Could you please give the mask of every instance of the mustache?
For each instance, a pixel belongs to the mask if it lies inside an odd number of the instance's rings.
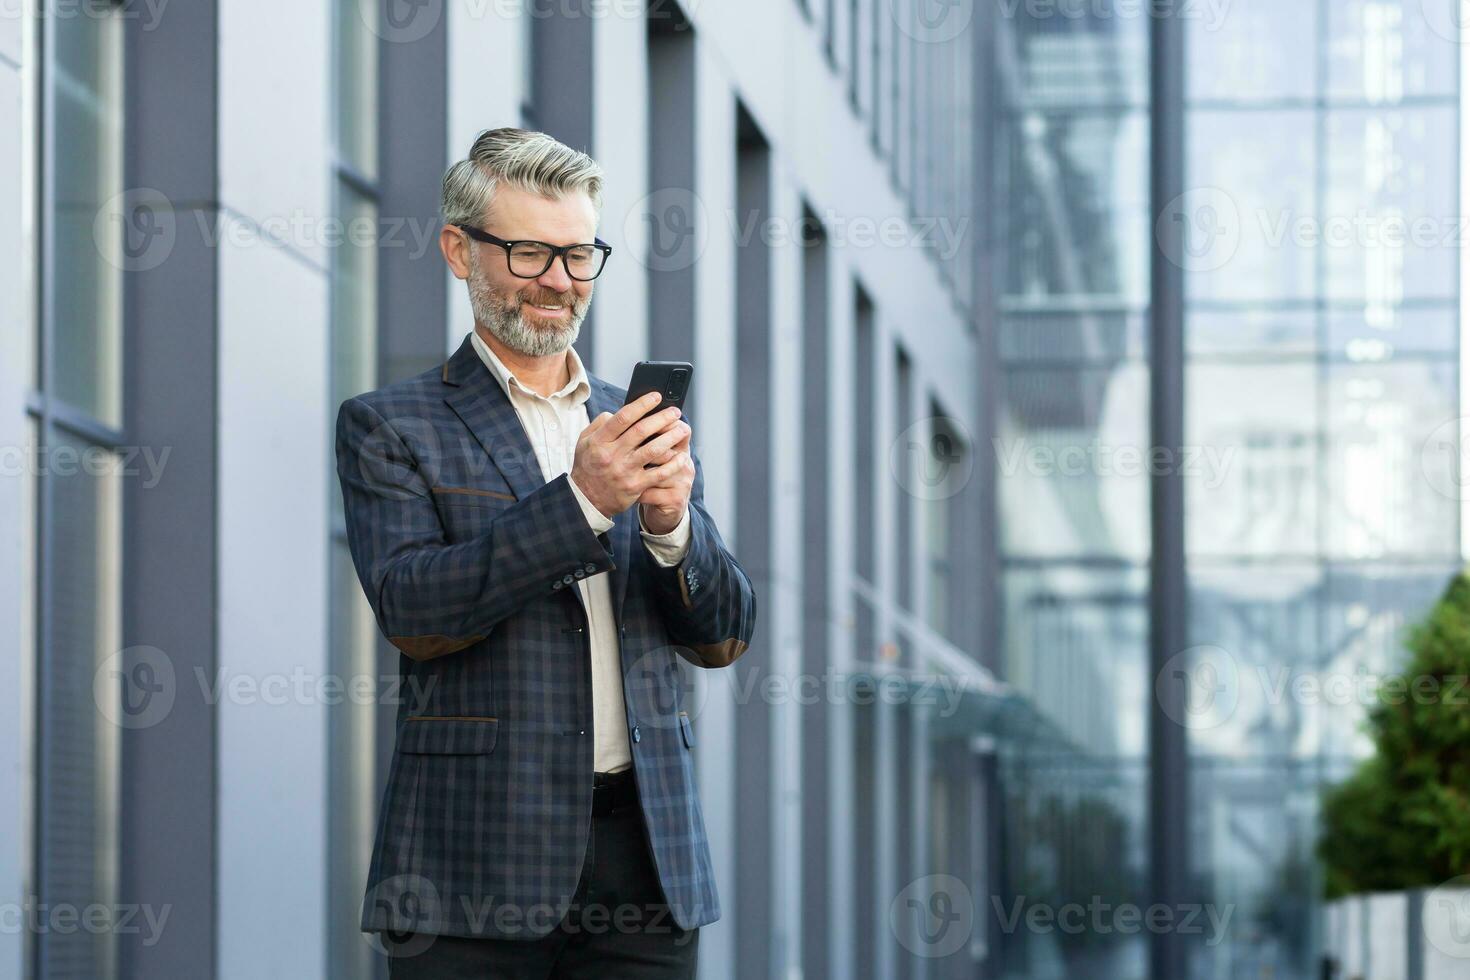
[[[535,305],[562,305],[574,308],[577,298],[575,294],[565,295],[554,293],[549,295],[541,294],[531,294],[524,290],[517,294],[522,301]]]

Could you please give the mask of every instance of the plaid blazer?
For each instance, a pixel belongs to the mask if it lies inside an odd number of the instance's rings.
[[[727,549],[703,502],[703,476],[697,460],[690,505],[691,539],[686,559],[674,569],[658,566],[640,540],[636,507],[617,516],[613,530],[596,536],[586,522],[564,474],[547,483],[513,406],[467,339],[441,368],[344,402],[336,420],[336,456],[352,559],[381,631],[398,650],[405,698],[397,708],[396,742],[380,812],[361,918],[362,930],[528,939],[549,933],[562,918],[579,881],[590,828],[593,755],[590,656],[579,578],[608,571],[620,638],[626,717],[638,793],[653,859],[675,924],[686,930],[717,920],[720,910],[692,760],[694,730],[684,702],[678,658],[701,668],[726,667],[746,650],[755,624],[755,598],[749,578]],[[590,376],[589,416],[621,408],[625,390]]]

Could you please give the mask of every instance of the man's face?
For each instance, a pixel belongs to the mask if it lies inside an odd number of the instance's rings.
[[[572,280],[559,256],[541,276],[529,280],[511,273],[503,247],[470,241],[467,256],[467,281],[475,320],[511,349],[529,356],[546,356],[564,351],[575,341],[590,306],[594,282]],[[496,188],[494,203],[480,228],[505,240],[539,240],[556,246],[593,242],[597,217],[591,201],[585,193],[572,193],[561,199],[547,199],[514,187],[502,185]]]

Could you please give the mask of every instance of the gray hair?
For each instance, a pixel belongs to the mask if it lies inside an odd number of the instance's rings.
[[[499,128],[481,132],[472,145],[467,158],[453,164],[444,174],[441,205],[445,222],[451,224],[477,224],[484,219],[500,181],[547,198],[560,198],[571,192],[586,192],[599,214],[602,206],[601,194],[605,176],[601,167],[587,154],[569,147],[545,133],[513,128]]]

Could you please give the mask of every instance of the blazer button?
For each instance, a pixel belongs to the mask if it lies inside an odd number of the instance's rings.
[[[635,743],[641,741],[641,732],[639,727],[635,725],[635,726],[632,732],[633,740]]]
[[[586,573],[591,574],[597,571],[597,567],[595,563],[589,562],[584,566]]]
[[[585,578],[586,574],[584,570],[579,568],[573,573],[576,579],[581,579]]]
[[[563,585],[571,585],[574,581],[574,577],[570,574],[566,574],[561,581]]]

